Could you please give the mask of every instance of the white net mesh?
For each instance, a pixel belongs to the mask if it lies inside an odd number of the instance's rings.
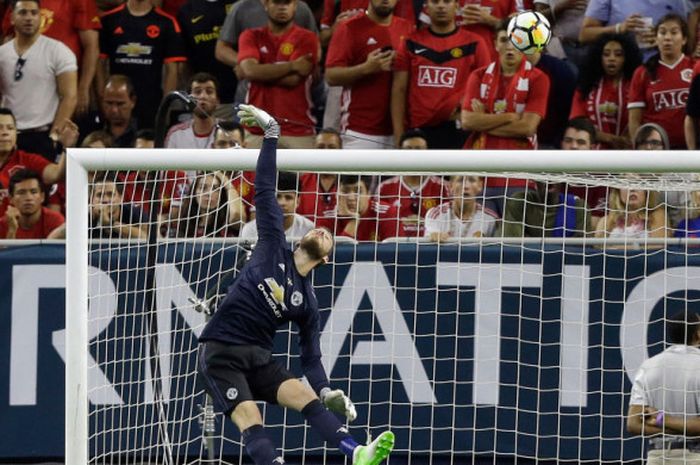
[[[585,175],[516,173],[497,179],[484,173],[421,173],[392,181],[390,175],[377,173],[364,184],[353,176],[332,177],[336,187],[326,188],[318,175],[299,178],[299,209],[305,201],[310,223],[328,226],[340,237],[356,233],[359,240],[338,240],[331,264],[314,272],[314,284],[321,311],[323,361],[333,386],[344,389],[354,401],[360,417],[349,429],[359,441],[388,427],[397,434],[397,447],[389,463],[529,463],[533,461],[596,463],[638,462],[646,455],[644,441],[625,430],[631,382],[644,359],[663,350],[667,317],[695,305],[700,287],[700,257],[691,238],[695,236],[697,178],[691,175]],[[212,409],[196,380],[197,340],[207,317],[245,262],[251,244],[238,238],[253,214],[251,173],[183,172],[98,172],[90,175],[89,370],[89,463],[243,463],[245,453],[234,425]],[[318,435],[304,425],[301,415],[261,403],[265,424],[288,463],[342,463],[341,453],[324,448]],[[301,375],[294,328],[282,328],[276,340],[275,356]],[[289,236],[298,238],[306,222],[285,224]]]

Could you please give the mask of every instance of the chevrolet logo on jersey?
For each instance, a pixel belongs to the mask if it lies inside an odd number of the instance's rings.
[[[284,294],[285,296],[284,288],[277,283],[273,277],[263,279],[266,286],[261,283],[257,287],[262,292],[263,296],[277,318],[282,318],[282,314],[280,311],[280,306],[282,311],[287,311],[287,308],[284,302]]]
[[[125,55],[129,57],[139,57],[143,55],[150,55],[152,51],[152,46],[145,46],[140,43],[136,42],[129,42],[129,43],[121,45],[117,48],[116,53]]]
[[[277,283],[274,278],[269,277],[264,280],[268,287],[272,296],[277,304],[284,306],[284,288]]]

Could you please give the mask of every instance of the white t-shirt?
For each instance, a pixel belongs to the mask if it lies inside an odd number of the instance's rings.
[[[636,373],[630,396],[630,405],[640,405],[651,406],[672,415],[681,415],[696,416],[700,415],[700,348],[682,345],[673,345],[659,354],[644,361]]]
[[[190,120],[177,124],[171,127],[166,135],[165,144],[165,148],[211,148],[214,140],[215,127],[209,134],[201,135],[195,134],[193,127],[193,121],[191,118]]]
[[[449,237],[473,237],[479,233],[483,237],[487,237],[492,236],[496,225],[497,215],[489,209],[484,209],[481,204],[476,203],[476,210],[469,220],[463,221],[455,215],[452,209],[452,202],[447,202],[432,208],[427,213],[425,219],[425,237],[429,237],[431,233],[449,233]]]
[[[291,227],[284,232],[287,239],[294,238],[300,238],[306,234],[309,231],[315,227],[314,223],[305,217],[295,213],[294,216],[294,221]],[[240,233],[240,238],[245,239],[256,240],[258,236],[257,231],[256,220],[252,220],[244,225]]]
[[[77,63],[76,58],[72,51],[61,42],[41,35],[36,41],[24,54],[22,58],[25,62],[21,70],[22,76],[20,80],[15,80],[15,72],[19,57],[15,48],[15,41],[11,40],[0,47],[0,93],[2,93],[2,106],[11,109],[15,116],[18,130],[30,129],[52,124],[59,104],[59,97],[56,77],[67,72],[77,72]]]

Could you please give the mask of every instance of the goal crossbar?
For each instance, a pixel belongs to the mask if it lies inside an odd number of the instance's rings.
[[[531,151],[505,150],[466,151],[460,150],[323,150],[323,158],[313,151],[296,149],[279,149],[277,161],[278,169],[291,171],[366,172],[514,172],[520,171],[550,173],[564,172],[575,173],[595,172],[630,173],[687,173],[700,172],[700,156],[694,151],[578,151],[572,152],[552,150]],[[114,149],[68,149],[68,156],[87,170],[116,170],[120,169],[147,170],[175,169],[190,170],[236,169],[251,170],[255,168],[258,149],[211,150],[207,149]]]

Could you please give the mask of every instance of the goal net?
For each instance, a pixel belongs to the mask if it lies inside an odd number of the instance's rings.
[[[664,172],[671,166],[700,172],[697,159],[670,151],[662,162],[645,153],[533,153],[530,163],[510,153],[419,152],[305,151],[279,151],[279,169],[302,173],[335,173],[335,188],[320,193],[299,180],[299,201],[311,202],[309,222],[331,227],[339,237],[330,264],[315,271],[313,281],[321,312],[323,362],[333,387],[343,389],[355,402],[359,418],[348,427],[359,442],[390,428],[398,441],[389,463],[640,463],[649,445],[626,429],[630,389],[642,362],[666,348],[665,324],[676,311],[694,309],[700,294],[700,258],[696,227],[700,204],[698,177]],[[254,215],[251,175],[258,151],[120,151],[70,150],[68,179],[66,431],[66,464],[190,464],[249,463],[234,424],[215,410],[196,379],[197,340],[210,314],[244,265],[256,240],[241,233]],[[268,430],[288,463],[344,463],[340,452],[325,448],[317,434],[304,424],[301,414],[259,403]],[[295,328],[282,327],[276,339],[275,356],[301,377]],[[353,227],[343,215],[358,209],[363,218]],[[344,238],[354,230],[360,240]]]

